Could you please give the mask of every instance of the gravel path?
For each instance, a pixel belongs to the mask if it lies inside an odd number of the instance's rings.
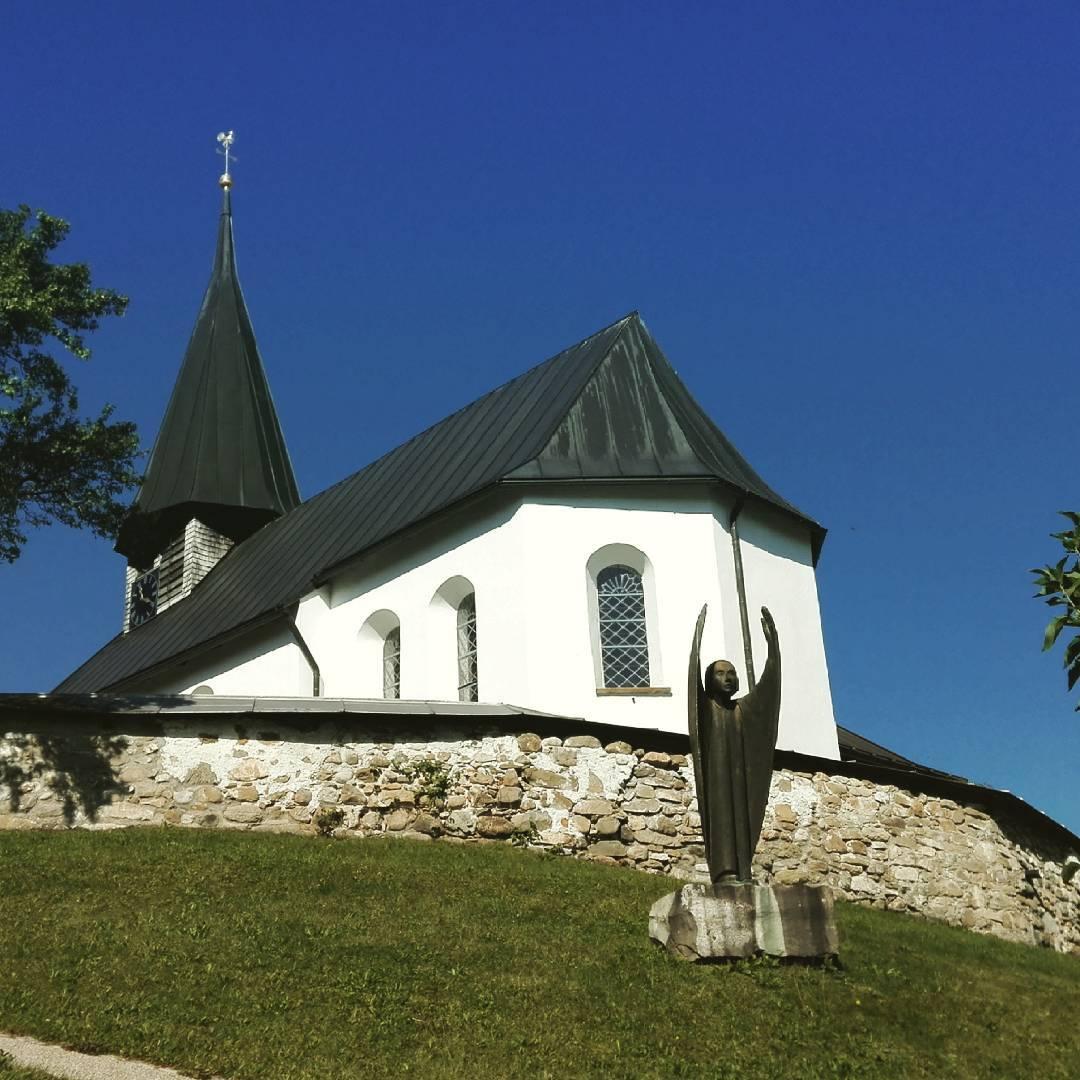
[[[16,1065],[26,1068],[34,1068],[66,1080],[191,1080],[191,1078],[172,1069],[120,1058],[112,1055],[92,1055],[64,1049],[29,1037],[0,1034],[0,1053],[8,1054]]]

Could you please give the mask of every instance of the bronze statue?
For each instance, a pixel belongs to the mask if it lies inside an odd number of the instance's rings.
[[[777,736],[781,691],[780,649],[776,629],[770,612],[762,607],[761,620],[768,646],[768,659],[756,687],[737,701],[732,698],[739,688],[738,676],[731,662],[719,659],[709,666],[702,684],[700,661],[700,649],[707,604],[698,617],[690,654],[688,714],[699,811],[711,880],[715,885],[751,881],[751,861],[759,838],[770,789],[773,755]]]

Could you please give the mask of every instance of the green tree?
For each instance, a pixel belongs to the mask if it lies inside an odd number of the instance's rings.
[[[137,480],[134,465],[139,447],[134,423],[111,420],[113,406],[106,406],[96,418],[80,418],[77,392],[63,366],[46,350],[58,343],[81,361],[91,356],[83,335],[97,328],[101,317],[123,314],[128,299],[112,290],[93,288],[86,264],[52,264],[49,256],[69,232],[67,222],[22,205],[18,210],[0,210],[0,560],[14,562],[26,540],[26,529],[56,522],[90,529],[101,536],[114,537],[126,505],[120,499]]]
[[[1070,511],[1061,511],[1062,515],[1070,521],[1073,529],[1051,534],[1063,547],[1065,554],[1056,564],[1032,569],[1037,589],[1036,596],[1045,598],[1048,606],[1065,609],[1050,620],[1045,632],[1043,650],[1051,649],[1064,628],[1080,630],[1080,514]],[[1080,633],[1071,638],[1065,648],[1064,662],[1069,690],[1080,680]]]

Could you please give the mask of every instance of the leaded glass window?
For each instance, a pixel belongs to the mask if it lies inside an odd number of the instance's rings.
[[[400,627],[395,627],[386,634],[383,643],[383,699],[400,699],[400,660],[401,654]]]
[[[457,610],[457,635],[459,694],[459,701],[478,701],[477,628],[476,617],[475,594],[469,594],[462,601]]]
[[[604,685],[609,688],[628,687],[646,687],[650,685],[650,677],[644,593],[641,575],[628,566],[615,564],[604,569],[597,575],[598,615]]]

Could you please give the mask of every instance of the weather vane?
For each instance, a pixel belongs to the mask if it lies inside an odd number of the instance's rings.
[[[235,139],[234,131],[230,130],[226,132],[220,132],[217,136],[217,141],[220,145],[219,153],[223,153],[225,160],[225,170],[218,183],[224,188],[229,188],[232,184],[232,179],[229,171],[230,153],[230,149]]]

